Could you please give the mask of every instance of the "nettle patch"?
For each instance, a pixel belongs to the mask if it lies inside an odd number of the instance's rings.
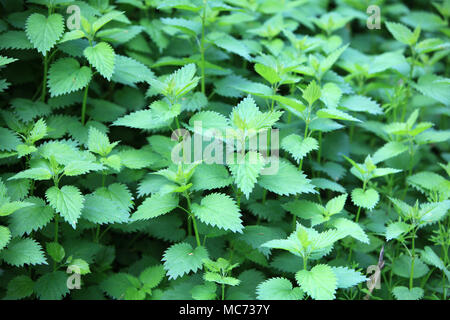
[[[449,112],[450,100],[449,35],[450,1],[403,1],[365,1],[135,0],[0,0],[0,297],[6,299],[273,299],[296,300],[321,299],[447,299],[450,280],[450,219]],[[379,29],[368,22],[367,6],[379,5]]]

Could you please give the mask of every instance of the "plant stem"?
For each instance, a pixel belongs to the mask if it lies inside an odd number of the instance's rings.
[[[350,246],[350,249],[348,258],[348,262],[351,262],[353,247],[354,243],[352,242]],[[361,209],[361,208],[359,205],[357,212],[355,220],[356,223],[360,222],[359,221]],[[363,183],[363,192],[364,194],[366,187],[367,183],[365,180]]]
[[[184,194],[187,201],[189,214],[190,214],[190,218],[192,219],[192,223],[194,230],[197,246],[201,246],[200,238],[199,235],[195,218],[191,210],[191,204],[189,195],[185,190]]]
[[[204,95],[205,93],[205,34],[206,14],[206,10],[207,0],[202,1],[204,5],[203,7],[202,22],[201,41],[200,45],[201,45],[200,51],[201,55],[201,90]]]
[[[89,83],[88,84],[85,88],[83,100],[82,106],[81,121],[81,122],[84,127],[85,123],[85,119],[86,107],[87,99],[88,95]]]
[[[308,109],[308,116],[306,121],[305,122],[305,129],[304,134],[304,138],[305,140],[308,135],[309,121],[309,106]],[[302,158],[299,165],[299,170],[302,170],[303,162],[303,158]]]
[[[44,71],[42,84],[42,88],[41,101],[44,102],[45,102],[46,94],[46,88],[48,68],[48,59],[49,61],[47,54],[44,57]]]
[[[59,221],[59,217],[57,213],[55,215],[55,222],[54,220],[55,225],[55,229],[54,242],[58,243],[58,237]]]
[[[319,135],[319,146],[317,156],[317,161],[320,165],[321,160],[321,156],[322,144],[322,133],[320,130]]]
[[[101,234],[98,239],[100,242],[101,239],[112,226],[113,225],[109,225]]]
[[[222,300],[226,300],[224,299],[225,297],[225,286],[226,285],[222,284]]]
[[[100,229],[100,225],[97,225],[95,237],[94,242],[97,243],[99,242]]]
[[[194,229],[196,240],[197,246],[201,246],[201,244],[198,231],[196,222],[195,218],[193,214],[191,214],[192,221]]]
[[[412,237],[411,252],[412,259],[411,264],[411,269],[410,274],[409,285],[410,291],[413,287],[413,280],[415,261],[415,243],[416,229],[414,229],[412,233]]]

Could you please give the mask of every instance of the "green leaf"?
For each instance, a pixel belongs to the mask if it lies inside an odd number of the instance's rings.
[[[115,54],[115,59],[114,66],[115,64],[114,72],[111,80],[125,85],[134,86],[135,83],[146,82],[150,80],[154,76],[153,72],[148,69],[145,65],[129,57]]]
[[[366,277],[359,272],[353,269],[349,269],[346,267],[332,267],[332,269],[337,278],[337,288],[344,288],[342,289],[350,288],[357,285],[358,284],[368,280]]]
[[[198,285],[192,288],[191,292],[193,300],[214,300],[216,296],[216,291],[217,287],[215,283],[211,282],[206,282],[206,283],[202,285]]]
[[[254,67],[256,72],[260,75],[271,84],[274,84],[281,81],[282,80],[278,75],[276,70],[271,67],[258,63],[256,63]]]
[[[18,61],[18,59],[6,57],[0,55],[0,66],[3,66],[9,64],[13,62]]]
[[[321,97],[321,89],[319,85],[318,86],[315,80],[309,83],[309,84],[303,92],[303,98],[308,102],[309,106],[312,106],[313,105],[315,101],[319,100]]]
[[[246,226],[243,231],[243,234],[238,236],[241,240],[245,242],[255,249],[256,249],[268,257],[270,254],[270,249],[266,247],[261,247],[261,245],[271,240],[283,238],[287,235],[283,231],[277,228],[268,227],[260,225],[254,225],[252,226]]]
[[[52,178],[52,172],[47,168],[42,167],[40,168],[34,168],[28,169],[18,173],[8,180],[23,179],[44,180],[48,180]]]
[[[191,245],[183,242],[175,244],[168,248],[164,253],[162,261],[164,261],[164,269],[167,270],[167,275],[169,276],[169,280],[178,278],[193,271],[194,273],[201,269],[203,264],[202,260],[208,258],[208,253],[205,247],[200,246],[194,249],[193,249]]]
[[[26,264],[29,265],[47,264],[46,260],[42,251],[42,246],[33,239],[29,238],[19,239],[21,238],[14,238],[9,242],[8,247],[0,252],[0,259],[2,259],[8,264],[15,266],[22,266]]]
[[[47,127],[46,123],[44,119],[39,119],[34,125],[32,130],[30,131],[29,136],[29,140],[32,144],[39,140],[43,139],[47,134]]]
[[[341,212],[344,208],[345,203],[348,195],[346,194],[344,194],[333,198],[327,202],[326,207],[325,207],[329,215],[333,215]]]
[[[80,39],[86,36],[86,34],[81,30],[73,30],[65,33],[59,42],[59,44],[69,41]]]
[[[72,58],[61,58],[51,65],[50,70],[49,68],[48,84],[50,91],[52,97],[58,96],[80,90],[86,87],[89,83],[92,76],[92,72],[90,68],[86,66],[81,67],[78,61]]]
[[[410,225],[406,224],[408,223],[398,221],[393,223],[389,224],[386,228],[385,236],[387,241],[388,241],[392,239],[396,239],[403,234],[408,232],[410,229]]]
[[[2,226],[0,226],[0,251],[9,243],[11,238],[11,234],[10,230],[6,227]]]
[[[200,205],[196,204],[197,203],[192,204],[192,213],[201,221],[209,225],[217,227],[221,229],[242,233],[243,227],[239,208],[234,200],[227,195],[219,193],[212,193],[202,199]]]
[[[31,234],[31,232],[36,231],[42,228],[48,224],[53,218],[55,214],[54,210],[49,206],[41,199],[36,197],[31,197],[26,199],[27,202],[33,204],[33,205],[23,208],[13,213],[10,217],[10,224],[9,226],[13,235],[16,236],[21,236],[25,234]]]
[[[304,296],[304,292],[298,287],[293,288],[292,283],[288,279],[284,278],[271,278],[259,284],[257,288],[257,299],[262,300],[302,300]]]
[[[60,300],[69,293],[69,290],[67,284],[68,275],[62,271],[55,271],[53,272],[47,273],[39,278],[35,283],[34,287],[34,291],[40,300]]]
[[[75,229],[78,220],[81,215],[81,211],[84,205],[84,197],[76,186],[65,186],[60,189],[56,186],[49,188],[46,192],[46,198],[51,207],[55,209],[64,219],[67,222]]]
[[[153,163],[157,161],[159,157],[154,153],[148,150],[143,149],[139,150],[132,149],[128,149],[123,151],[118,154],[121,160],[121,164],[126,167],[132,169],[141,169],[149,166]]]
[[[421,253],[421,256],[424,261],[428,264],[433,266],[441,270],[446,271],[447,269],[444,263],[440,257],[435,253],[431,247],[428,246],[427,245]],[[448,274],[448,273],[449,272],[445,273]]]
[[[92,28],[94,33],[95,33],[106,24],[113,20],[119,20],[118,18],[122,16],[123,16],[123,12],[113,10],[105,14],[94,22],[93,21]]]
[[[359,207],[365,208],[371,210],[375,207],[378,202],[380,197],[378,192],[374,189],[369,189],[364,191],[363,189],[359,188],[355,188],[352,192],[351,197],[354,204]]]
[[[324,103],[327,108],[336,108],[342,96],[342,90],[335,83],[329,82],[323,86],[322,91],[321,98],[320,98]]]
[[[398,23],[390,22],[386,22],[386,26],[395,39],[400,42],[406,45],[413,45],[417,42],[418,38],[411,30],[402,24]]]
[[[349,44],[346,45],[334,51],[323,60],[320,63],[320,70],[322,74],[325,74],[338,60],[343,53],[349,46]]]
[[[218,164],[200,164],[195,170],[191,180],[193,184],[193,190],[209,190],[221,188],[225,187],[231,184],[233,180],[232,179],[225,166]]]
[[[232,277],[222,276],[221,274],[212,272],[206,272],[202,278],[206,281],[214,282],[218,284],[222,284],[231,286],[235,286],[239,285],[240,281],[240,280],[237,279]]]
[[[427,191],[440,191],[440,190],[444,191],[448,188],[449,182],[441,176],[433,172],[423,171],[408,177],[407,180],[408,184],[412,186],[418,190],[425,193]]]
[[[64,31],[64,26],[63,17],[59,14],[52,14],[48,17],[37,13],[32,13],[28,18],[26,22],[26,33],[28,38],[35,48],[41,53],[45,56],[50,49],[54,46],[61,37]]]
[[[402,254],[397,258],[393,261],[392,268],[393,273],[398,276],[405,278],[410,278],[411,269],[412,263],[412,258],[408,255]],[[429,272],[429,268],[422,262],[420,258],[416,257],[414,262],[414,266],[413,279],[417,279],[423,277]]]
[[[261,154],[253,151],[249,151],[242,159],[237,158],[237,163],[229,164],[230,169],[232,173],[234,180],[240,190],[243,192],[248,200],[250,194],[253,189],[262,170],[265,164],[265,161]],[[239,153],[237,156],[241,156]]]
[[[80,161],[77,160],[69,162],[65,167],[64,170],[64,174],[67,176],[76,176],[85,174],[92,171],[98,171],[104,169],[104,167],[100,164],[89,161]]]
[[[135,283],[140,281],[138,279],[128,274],[124,273],[118,273],[112,275],[108,277],[100,283],[100,286],[103,291],[107,293],[107,295],[115,299],[124,299],[127,289],[131,287],[131,288],[136,287]]]
[[[78,258],[71,261],[68,267],[76,273],[81,275],[85,275],[90,273],[91,272],[89,266],[89,265],[85,260]]]
[[[24,202],[18,201],[14,201],[12,202],[7,202],[3,203],[0,207],[0,216],[6,216],[10,215],[16,211],[22,208],[32,205],[31,203]]]
[[[271,175],[262,175],[257,183],[264,188],[279,195],[288,195],[304,193],[316,193],[313,186],[303,173],[290,163],[285,160],[281,159],[280,160],[276,159],[270,164],[276,167],[278,165],[278,169],[276,173]],[[278,164],[276,162],[279,161]]]
[[[412,84],[414,88],[424,95],[442,103],[448,107],[450,104],[450,83],[448,78],[444,78],[431,74],[425,74],[419,78],[417,84]]]
[[[353,121],[357,122],[361,122],[362,121],[344,112],[337,109],[333,109],[329,108],[327,109],[321,109],[317,111],[317,115],[319,118],[323,118],[341,120]]]
[[[30,296],[33,294],[34,284],[33,280],[29,277],[24,275],[19,275],[9,281],[8,286],[6,298],[8,299],[12,299],[16,300],[25,298]]]
[[[86,58],[87,58],[89,62],[102,76],[108,80],[111,80],[114,70],[115,55],[114,50],[108,43],[104,42],[100,42],[93,47],[88,47],[84,50],[84,54]]]
[[[282,148],[290,153],[297,162],[304,158],[307,154],[314,150],[317,150],[319,147],[317,140],[311,137],[308,137],[304,139],[300,136],[296,134],[292,134],[282,139],[281,144]]]
[[[297,281],[302,290],[303,290],[315,300],[333,300],[335,296],[336,289],[338,288],[338,280],[332,268],[327,265],[319,264],[314,267],[309,271],[305,270],[301,270],[296,273],[295,277]]]
[[[161,20],[164,24],[179,30],[188,35],[192,37],[196,37],[198,35],[197,34],[201,33],[201,23],[197,21],[193,20],[188,20],[181,18],[162,18]]]
[[[101,190],[99,190],[94,193],[86,196],[85,199],[84,206],[82,210],[82,218],[90,221],[96,224],[102,225],[103,224],[119,223],[128,222],[129,218],[129,215],[126,209],[123,208],[118,201],[115,201],[102,194]]]
[[[23,144],[19,145],[18,144],[17,149],[16,147],[18,157],[22,157],[26,155],[28,155],[32,153],[37,151],[37,149],[36,147]]]
[[[157,194],[153,194],[152,196],[147,198],[137,209],[137,210],[132,217],[132,221],[146,220],[160,216],[165,214],[171,211],[177,207],[179,199],[177,195],[171,194],[163,194],[165,195]]]
[[[25,31],[8,31],[1,34],[0,35],[0,49],[33,49],[33,45],[29,40]]]
[[[353,221],[343,218],[338,218],[332,222],[333,226],[337,229],[342,236],[350,236],[364,243],[369,244],[369,238],[362,228],[359,224]]]
[[[372,100],[368,97],[359,95],[354,95],[343,98],[341,104],[340,102],[339,107],[346,109],[350,111],[359,112],[366,112],[373,115],[382,114],[383,110],[378,103]]]
[[[210,32],[207,37],[209,41],[215,45],[227,51],[238,55],[242,57],[247,60],[251,60],[250,51],[244,42],[240,41],[228,34],[219,32]]]
[[[5,128],[0,127],[0,151],[15,151],[17,146],[21,143],[21,141],[17,135],[17,134],[10,130]]]
[[[398,142],[389,142],[375,152],[372,157],[372,161],[375,165],[381,162],[397,156],[402,153],[408,150],[408,147],[402,143]]]
[[[419,214],[420,216],[420,222],[424,223],[425,224],[434,223],[440,220],[447,214],[449,209],[450,209],[450,200],[445,200],[445,201],[433,203],[426,203],[421,205]]]
[[[411,289],[408,288],[403,286],[398,286],[394,288],[393,288],[392,292],[396,299],[399,300],[419,300],[423,297],[424,293],[423,289],[419,287],[415,287]]]
[[[94,127],[89,127],[87,146],[90,152],[96,153],[102,156],[107,156],[118,143],[119,142],[110,143],[109,139],[106,134],[105,134]]]
[[[145,270],[140,273],[139,279],[143,284],[146,289],[152,289],[158,286],[159,284],[164,278],[166,274],[163,265],[156,265],[158,266],[154,266],[146,268]]]
[[[278,95],[270,95],[266,97],[273,100],[274,100],[280,103],[282,108],[286,108],[293,113],[297,115],[304,111],[306,107],[303,103],[296,99]]]
[[[59,243],[55,242],[51,242],[46,244],[46,250],[48,254],[53,260],[54,261],[60,263],[62,260],[65,256],[65,251],[64,249]]]

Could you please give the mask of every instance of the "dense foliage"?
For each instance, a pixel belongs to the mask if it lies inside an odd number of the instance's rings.
[[[448,299],[450,279],[450,221],[449,74],[450,0],[421,1],[297,0],[0,0],[0,298],[9,299],[314,299]],[[191,150],[182,149],[191,134],[193,149],[198,148],[195,137],[200,137],[200,152],[212,157],[188,160]],[[270,156],[250,143],[255,134],[265,132]],[[231,154],[236,163],[221,162],[220,147],[237,146]],[[184,161],[175,163],[172,151],[181,150]],[[381,10],[381,23],[377,29],[377,7]],[[222,135],[231,131],[233,140]]]

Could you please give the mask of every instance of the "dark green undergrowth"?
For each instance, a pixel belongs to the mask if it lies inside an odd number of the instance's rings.
[[[106,299],[147,300],[176,299],[389,300],[448,299],[450,278],[450,222],[449,73],[450,1],[264,0],[0,0],[0,299]]]

